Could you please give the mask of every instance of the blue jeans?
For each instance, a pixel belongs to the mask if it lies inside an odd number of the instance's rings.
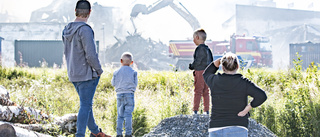
[[[92,133],[96,134],[100,132],[98,126],[96,125],[92,110],[93,100],[94,94],[100,78],[99,76],[97,79],[94,79],[86,81],[76,82],[72,82],[79,96],[80,100],[80,108],[78,113],[77,122],[77,128],[76,137],[85,137],[86,127],[87,126]]]
[[[211,132],[209,132],[209,137],[248,137],[248,131],[244,128],[233,126],[232,126],[222,129]]]
[[[117,115],[118,113],[117,122],[117,135],[122,135],[123,129],[123,124],[125,120],[125,129],[126,135],[131,135],[132,133],[132,115],[134,108],[134,94],[132,93],[125,93],[123,94],[117,94]]]

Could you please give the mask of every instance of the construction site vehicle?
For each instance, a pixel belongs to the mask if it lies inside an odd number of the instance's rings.
[[[268,39],[263,37],[249,37],[232,35],[230,41],[216,41],[208,40],[204,43],[212,50],[214,57],[215,58],[221,57],[225,52],[231,52],[237,54],[238,58],[242,60],[241,67],[247,68],[253,66],[266,66],[271,67],[272,65],[271,47],[268,43]],[[188,64],[193,61],[193,56],[196,46],[192,40],[170,40],[169,43],[169,53],[172,58],[177,59],[176,67],[180,70],[188,70]]]
[[[131,21],[133,25],[135,32],[133,33],[136,33],[137,29],[133,20],[135,18],[141,13],[142,14],[147,15],[163,8],[168,6],[170,7],[180,15],[183,19],[187,21],[193,30],[199,29],[200,28],[200,24],[196,17],[191,14],[179,1],[175,0],[159,0],[157,1],[151,5],[147,6],[142,4],[136,4],[132,9],[132,11],[130,15],[131,17]],[[192,57],[193,52],[195,48],[195,46],[193,45],[189,48],[191,49],[185,49],[188,51],[184,51],[182,56],[178,53],[177,57],[178,56],[181,57],[180,60],[178,63],[184,65],[180,65],[184,68],[182,69],[186,69],[186,66],[189,64],[183,64],[189,62],[190,62],[190,57]],[[188,46],[189,45],[190,47],[190,42],[186,45]],[[183,41],[177,41],[178,43]],[[179,51],[178,51],[176,52],[181,52]],[[185,61],[183,60],[186,59]]]
[[[137,17],[139,14],[139,13],[147,15],[165,7],[169,6],[174,10],[189,23],[193,30],[199,29],[200,28],[200,24],[196,18],[179,2],[175,0],[158,0],[158,1],[147,7],[146,5],[140,4],[136,4],[132,9],[132,11],[130,15],[131,16],[131,20],[133,24],[135,30],[136,32],[136,28],[134,22],[133,23],[133,18]],[[177,3],[179,4],[176,4]]]
[[[241,56],[244,60],[253,60],[252,65],[256,67],[272,67],[272,48],[268,38],[264,37],[260,37],[256,36],[252,37],[247,37],[243,35],[242,36],[236,35],[232,35],[230,38],[230,48],[228,48],[231,52]]]
[[[189,65],[193,60],[193,55],[196,48],[196,46],[192,40],[170,40],[169,43],[169,56],[175,59],[178,59],[176,64],[176,68],[179,70],[187,70]],[[216,42],[209,40],[208,40],[205,42],[212,51],[214,51],[214,45],[218,44],[220,42]]]

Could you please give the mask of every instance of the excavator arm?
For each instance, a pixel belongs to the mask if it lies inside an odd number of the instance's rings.
[[[200,24],[196,18],[179,2],[179,5],[175,4],[174,1],[175,0],[158,0],[158,1],[151,5],[147,7],[146,5],[141,4],[137,4],[134,6],[130,15],[131,17],[131,19],[137,17],[140,13],[146,15],[154,12],[165,7],[169,6],[174,10],[189,23],[193,30],[200,28]],[[133,24],[133,20],[131,20]]]
[[[186,8],[179,2],[180,6],[184,7],[182,8],[184,9],[179,8],[178,5],[177,5],[173,3],[172,2],[169,6],[173,9],[182,17],[186,20],[193,29],[194,30],[199,29],[200,27],[200,23],[198,21]]]

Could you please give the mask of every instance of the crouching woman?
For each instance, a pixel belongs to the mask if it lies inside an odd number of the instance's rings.
[[[206,69],[203,74],[204,79],[206,83],[209,87],[211,91],[211,96],[212,106],[209,129],[209,137],[248,137],[248,124],[249,110],[262,104],[267,98],[265,91],[260,88],[249,80],[236,72],[239,68],[239,61],[236,55],[232,53],[228,53],[221,58],[220,58],[212,62]],[[223,74],[216,73],[221,63],[223,72]],[[254,99],[248,104],[248,95]]]

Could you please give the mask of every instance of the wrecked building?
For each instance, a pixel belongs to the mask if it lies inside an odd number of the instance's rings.
[[[320,26],[318,25],[320,21],[320,12],[314,11],[299,10],[289,9],[283,9],[271,7],[250,6],[246,5],[236,5],[236,13],[235,17],[236,31],[237,34],[245,34],[249,36],[264,36],[269,38],[272,46],[273,58],[273,66],[276,68],[287,68],[291,61],[289,58],[289,43],[300,43],[308,41],[315,42],[320,42]]]
[[[0,36],[4,38],[2,45],[2,65],[10,67],[15,66],[14,52],[14,48],[15,40],[61,40],[62,36],[61,35],[65,25],[75,19],[74,10],[74,3],[76,3],[76,0],[70,1],[58,0],[53,2],[47,6],[34,11],[31,16],[30,22],[20,23],[0,23]],[[116,41],[113,34],[116,33],[120,36],[120,32],[116,31],[117,25],[114,25],[116,21],[113,16],[114,12],[118,9],[111,7],[106,7],[102,6],[97,3],[93,3],[92,6],[93,11],[92,11],[90,19],[88,21],[95,33],[95,37],[96,41],[100,41],[100,47],[104,49],[108,43],[110,45]],[[105,61],[102,57],[101,62]]]
[[[122,53],[126,52],[130,52],[133,54],[133,58],[134,62],[138,69],[143,70],[167,70],[174,69],[170,66],[175,63],[172,58],[169,57],[168,50],[168,46],[160,41],[159,42],[155,41],[150,38],[145,39],[139,34],[135,33],[133,34],[129,34],[129,36],[127,36],[125,40],[120,40],[119,38],[117,43],[116,43],[112,46],[104,51],[107,56],[106,61],[107,63],[111,64],[114,62],[119,62],[121,57]]]
[[[228,36],[235,32],[237,34],[245,34],[248,36],[264,36],[269,38],[272,45],[274,65],[276,67],[280,64],[289,65],[289,43],[295,43],[309,41],[316,42],[319,38],[317,22],[319,22],[319,12],[300,10],[274,8],[276,3],[271,0],[266,1],[262,0],[249,0],[238,2],[231,0],[220,2],[219,6],[224,12],[223,16],[229,16],[225,11],[232,11],[233,16],[221,26],[226,28],[224,32],[228,32]],[[120,53],[126,49],[131,52],[135,52],[135,49],[130,49],[128,45],[141,48],[141,52],[148,53],[152,56],[157,55],[167,64],[171,64],[166,53],[169,47],[160,41],[153,41],[153,37],[147,36],[143,38],[138,34],[128,34],[127,22],[121,19],[118,15],[122,12],[117,8],[103,6],[97,3],[92,3],[92,15],[88,21],[95,32],[95,39],[100,42],[100,52],[99,56],[102,63],[107,64],[118,61],[119,55],[107,50],[119,50]],[[61,40],[61,31],[66,24],[74,19],[74,4],[77,0],[66,1],[60,0],[56,0],[49,5],[33,12],[30,19],[30,23],[0,23],[0,36],[4,38],[2,45],[2,52],[6,54],[2,60],[10,61],[14,60],[13,50],[14,40]],[[202,25],[205,22],[210,22],[210,20],[199,20]],[[5,66],[14,66],[14,63],[10,62]],[[251,6],[241,5],[235,5],[235,3],[246,4]],[[228,9],[220,5],[229,5]],[[153,52],[143,52],[146,50],[153,50]],[[139,60],[139,53],[136,53],[138,58],[134,58]],[[231,28],[233,33],[229,33]],[[153,45],[158,48],[152,48]],[[141,61],[147,64],[149,64],[145,61]],[[1,14],[7,15],[5,12]],[[8,18],[3,20],[8,21]],[[111,59],[116,57],[116,60]],[[135,40],[139,42],[134,43]],[[283,56],[276,56],[278,55],[285,55]],[[218,18],[214,20],[220,20]],[[166,43],[169,41],[163,41]],[[145,49],[145,47],[151,47]],[[157,59],[151,57],[151,59]],[[151,69],[147,67],[145,69]],[[160,54],[155,54],[157,52]]]
[[[117,14],[117,8],[101,6],[97,3],[92,3],[92,12],[90,17],[88,23],[93,29],[95,33],[95,38],[99,43],[98,48],[100,46],[99,57],[102,64],[110,64],[113,62],[118,62],[121,54],[125,51],[129,51],[133,53],[135,58],[135,62],[139,69],[147,70],[152,69],[160,70],[165,69],[169,69],[170,59],[167,53],[168,47],[161,42],[154,41],[149,38],[146,39],[137,34],[125,36],[129,34],[122,35],[123,30],[122,26],[114,16]],[[4,66],[15,66],[17,63],[22,64],[17,59],[19,55],[15,55],[14,45],[16,40],[42,40],[46,41],[55,40],[61,40],[61,34],[64,27],[69,22],[73,21],[75,17],[74,14],[74,9],[69,7],[73,7],[76,0],[70,1],[57,0],[52,2],[51,4],[47,6],[34,11],[31,16],[29,23],[0,23],[0,35],[5,38],[3,51],[5,54],[3,58],[4,62]],[[36,62],[31,66],[37,66]],[[57,45],[59,48],[61,45]],[[48,65],[52,67],[52,64]],[[56,54],[60,54],[60,52]]]

